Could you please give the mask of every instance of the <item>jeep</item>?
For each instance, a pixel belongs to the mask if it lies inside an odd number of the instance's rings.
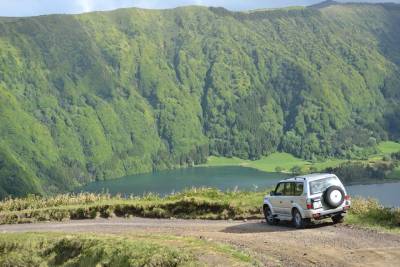
[[[309,225],[312,220],[320,220],[326,218],[331,218],[334,224],[343,222],[344,217],[351,204],[350,196],[348,195],[344,186],[337,176],[333,174],[310,174],[286,179],[279,182],[276,186],[275,190],[264,198],[263,212],[267,223],[271,225],[275,225],[282,220],[292,221],[296,228],[303,228]]]

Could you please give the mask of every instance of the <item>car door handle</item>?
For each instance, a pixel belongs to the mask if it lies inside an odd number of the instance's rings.
[[[279,202],[282,203],[282,201]]]

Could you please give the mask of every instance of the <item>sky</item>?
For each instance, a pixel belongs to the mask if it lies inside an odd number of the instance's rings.
[[[58,14],[71,14],[88,12],[93,11],[98,11],[111,10],[126,7],[135,7],[155,9],[173,8],[173,7],[190,5],[221,6],[231,10],[247,10],[263,8],[274,8],[290,6],[309,5],[321,2],[323,0],[163,0],[76,0],[0,0],[0,16],[32,16],[57,13]],[[352,0],[352,2],[393,2],[400,3],[400,0]]]

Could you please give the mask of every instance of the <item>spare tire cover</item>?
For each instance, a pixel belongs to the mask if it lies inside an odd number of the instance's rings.
[[[340,206],[344,201],[345,194],[342,188],[338,186],[329,186],[324,193],[324,200],[327,205],[332,208],[336,208]]]

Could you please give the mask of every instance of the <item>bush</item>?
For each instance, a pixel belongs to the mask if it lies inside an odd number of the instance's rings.
[[[83,208],[72,209],[69,211],[70,215],[70,219],[92,219],[96,218],[97,214],[97,212],[96,208],[88,207]]]
[[[391,158],[394,160],[400,160],[400,151],[398,152],[396,152],[391,154]]]
[[[295,166],[291,168],[291,171],[293,175],[296,175],[301,174],[302,170],[300,166]]]
[[[97,207],[99,214],[99,216],[102,218],[107,218],[112,217],[113,213],[112,207],[109,205],[101,205],[103,206],[98,206],[98,209]]]
[[[375,199],[371,199],[355,198],[352,202],[352,206],[349,212],[351,216],[352,215],[356,217],[358,221],[362,224],[379,225],[391,227],[399,226],[400,222],[399,220],[400,216],[400,209],[387,208],[383,206]]]

